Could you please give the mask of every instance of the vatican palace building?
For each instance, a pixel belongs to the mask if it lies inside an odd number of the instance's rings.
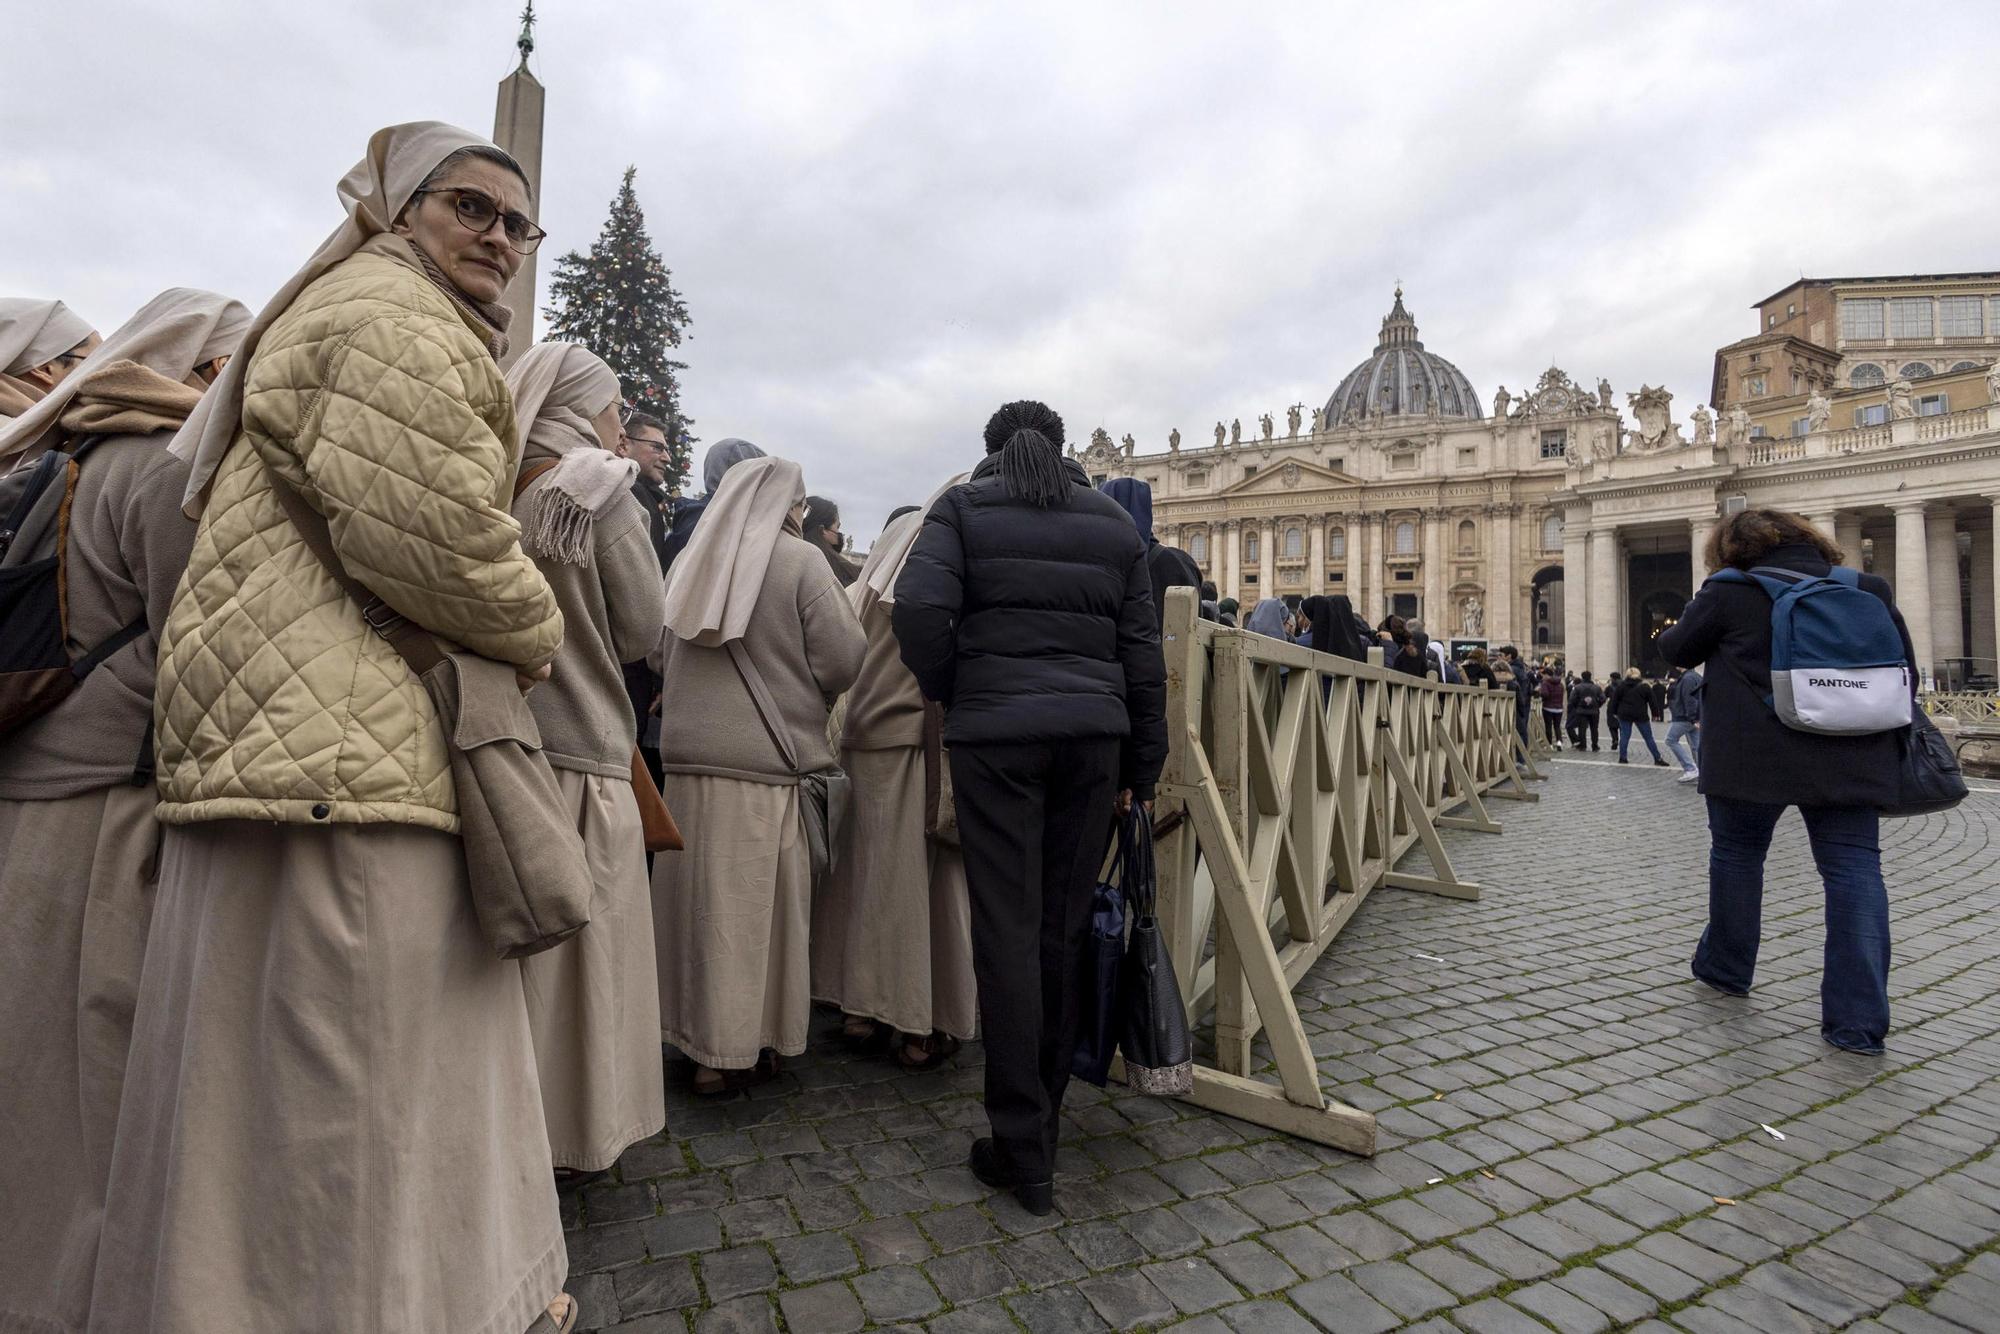
[[[1224,595],[1249,606],[1261,598],[1345,594],[1364,618],[1422,617],[1431,636],[1464,647],[1505,644],[1601,673],[1629,665],[1664,670],[1652,641],[1678,614],[1705,572],[1699,553],[1716,518],[1747,506],[1798,510],[1837,538],[1848,560],[1891,581],[1927,676],[1943,687],[1990,683],[1996,668],[1996,513],[2000,485],[2000,272],[1923,277],[1803,279],[1756,304],[1757,333],[1717,351],[1711,402],[1677,421],[1669,392],[1646,385],[1618,396],[1609,384],[1581,385],[1553,366],[1526,392],[1482,394],[1453,363],[1427,349],[1398,288],[1373,353],[1345,376],[1322,407],[1215,425],[1211,438],[1145,454],[1100,428],[1076,456],[1095,481],[1126,475],[1151,484],[1158,540],[1186,549]]]

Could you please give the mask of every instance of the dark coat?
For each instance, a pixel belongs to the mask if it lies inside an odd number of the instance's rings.
[[[1647,683],[1648,703],[1652,719],[1656,721],[1663,721],[1666,715],[1667,701],[1667,690],[1664,682],[1655,680]]]
[[[1827,736],[1795,730],[1784,725],[1765,701],[1770,694],[1771,600],[1757,585],[1706,581],[1675,624],[1663,631],[1656,643],[1668,662],[1684,667],[1706,666],[1702,690],[1700,792],[1736,800],[1806,806],[1877,807],[1896,800],[1901,741],[1895,732],[1853,736]],[[1830,565],[1810,546],[1784,546],[1759,563],[1823,577]],[[1859,587],[1889,605],[1909,662],[1915,664],[1915,652],[1886,580],[1863,573]]]
[[[1159,543],[1154,533],[1150,485],[1132,478],[1115,478],[1098,488],[1129,514],[1135,528],[1147,545],[1147,564],[1158,625],[1163,629],[1166,609],[1166,590],[1175,587],[1201,588],[1200,568],[1189,554],[1177,548]],[[1208,619],[1219,619],[1205,610]]]
[[[1579,680],[1571,686],[1568,695],[1568,712],[1570,717],[1578,719],[1595,714],[1605,703],[1604,691],[1596,682]]]
[[[1675,681],[1669,692],[1668,704],[1674,721],[1695,724],[1701,721],[1703,677],[1699,670],[1687,670]]]
[[[673,502],[667,521],[667,533],[662,544],[663,569],[669,569],[691,539],[700,518],[705,511],[708,496],[682,498]]]
[[[666,497],[665,488],[641,475],[634,483],[631,489],[633,495],[647,515],[649,537],[663,574],[670,563],[667,546],[670,529],[668,515],[673,503]]]
[[[1651,721],[1651,692],[1647,682],[1642,679],[1620,676],[1612,685],[1608,693],[1609,717],[1618,721],[1634,722]]]
[[[1488,686],[1495,681],[1495,674],[1490,665],[1469,659],[1460,665],[1467,684],[1478,686]]]
[[[966,483],[946,491],[928,513],[898,583],[892,618],[901,656],[927,697],[947,706],[943,740],[950,745],[1006,744],[1111,737],[1123,738],[1119,784],[1149,800],[1166,756],[1165,674],[1144,543],[1124,509],[1089,487],[1087,477],[1073,461],[1064,462],[1074,484],[1066,503],[1046,510],[1007,495],[991,455]]]

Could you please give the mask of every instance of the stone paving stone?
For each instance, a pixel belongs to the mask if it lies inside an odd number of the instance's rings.
[[[1294,1285],[1300,1277],[1288,1263],[1257,1240],[1247,1239],[1208,1251],[1206,1258],[1232,1282],[1254,1296],[1263,1296]]]
[[[860,1274],[852,1280],[853,1288],[869,1318],[877,1323],[920,1318],[939,1310],[943,1303],[938,1294],[919,1269],[908,1266],[891,1266]]]
[[[615,1279],[618,1308],[624,1316],[636,1316],[700,1305],[701,1297],[692,1264],[683,1258],[632,1266],[618,1271]]]
[[[1440,1246],[1414,1252],[1408,1258],[1408,1263],[1461,1299],[1470,1299],[1490,1290],[1503,1280],[1499,1274],[1450,1248]]]
[[[1015,1286],[1013,1274],[992,1250],[971,1250],[934,1258],[921,1266],[944,1300],[956,1305],[995,1296]]]
[[[1320,1329],[1288,1306],[1272,1302],[1255,1302],[1227,1308],[1220,1314],[1227,1327],[1239,1334],[1318,1334]]]
[[[926,1323],[924,1327],[928,1334],[1016,1334],[1020,1326],[999,1302],[980,1302],[973,1305],[959,1307]]]
[[[843,1235],[836,1233],[817,1233],[804,1236],[778,1239],[771,1244],[777,1262],[787,1282],[793,1285],[802,1285],[848,1274],[860,1267],[853,1247]]]
[[[1125,1271],[1086,1279],[1077,1285],[1077,1291],[1083,1295],[1105,1324],[1112,1329],[1121,1331],[1159,1324],[1173,1317],[1176,1308],[1142,1271]]]
[[[1197,1257],[1158,1262],[1145,1266],[1140,1270],[1178,1311],[1195,1314],[1238,1301],[1243,1294],[1207,1260]]]
[[[1333,1274],[1292,1288],[1288,1295],[1299,1310],[1328,1330],[1338,1330],[1345,1334],[1380,1334],[1401,1324],[1400,1318],[1377,1302],[1345,1275]]]
[[[829,1282],[779,1293],[779,1305],[788,1327],[797,1330],[811,1330],[818,1334],[850,1334],[861,1329],[865,1322],[864,1310],[854,1293],[842,1282]]]
[[[1109,1328],[1082,1294],[1070,1287],[1005,1297],[1003,1301],[1022,1327],[1032,1334],[1077,1334],[1081,1331],[1101,1331]]]
[[[1508,1297],[1509,1302],[1546,1322],[1561,1334],[1595,1334],[1610,1327],[1612,1320],[1592,1305],[1560,1286],[1558,1281],[1545,1281],[1512,1291]]]
[[[769,1291],[776,1284],[777,1268],[771,1252],[761,1244],[717,1252],[703,1257],[700,1264],[702,1285],[709,1302],[719,1302],[745,1295]]]
[[[1346,1275],[1378,1302],[1407,1319],[1414,1319],[1455,1304],[1454,1295],[1411,1266],[1397,1261],[1383,1261],[1356,1266]]]
[[[1603,1268],[1585,1265],[1573,1268],[1552,1280],[1555,1284],[1621,1324],[1637,1321],[1653,1314],[1660,1304],[1649,1295],[1621,1281]]]
[[[1549,1327],[1539,1320],[1526,1314],[1520,1309],[1496,1298],[1487,1298],[1453,1312],[1453,1319],[1470,1334],[1547,1334]]]

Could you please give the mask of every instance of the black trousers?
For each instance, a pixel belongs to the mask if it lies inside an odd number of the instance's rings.
[[[1112,832],[1121,741],[1111,738],[1064,742],[952,747],[950,754],[963,857],[969,887],[973,952],[985,1055],[985,1104],[1002,1167],[1028,1182],[1052,1180],[1062,1102],[1081,1025],[1082,971],[1088,942],[1092,891]]]
[[[1576,715],[1573,722],[1574,744],[1580,749],[1584,744],[1584,739],[1587,733],[1591,750],[1598,749],[1599,735],[1598,715],[1594,712]]]

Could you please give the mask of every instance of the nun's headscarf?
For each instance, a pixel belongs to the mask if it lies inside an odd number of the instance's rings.
[[[587,562],[592,544],[592,524],[629,490],[638,471],[637,463],[605,451],[591,420],[621,399],[621,385],[615,372],[593,352],[571,342],[545,342],[529,349],[506,375],[523,444],[522,466],[553,459],[557,464],[539,484],[523,541],[531,552],[578,566]]]
[[[1311,596],[1302,605],[1302,610],[1310,620],[1310,646],[1316,651],[1330,653],[1359,662],[1366,662],[1366,651],[1359,635],[1349,599],[1344,596]]]
[[[1135,478],[1122,477],[1108,480],[1098,488],[1120,505],[1132,519],[1143,540],[1150,546],[1158,544],[1153,529],[1153,509],[1149,483]]]
[[[715,648],[744,635],[761,592],[772,553],[782,532],[802,535],[793,512],[806,498],[802,472],[797,464],[780,458],[758,457],[727,470],[685,549],[672,566],[666,592],[665,634]]]
[[[750,442],[734,437],[722,440],[711,446],[704,456],[703,473],[705,495],[712,497],[717,493],[724,477],[737,463],[766,457],[765,451]]]
[[[16,458],[41,451],[58,441],[60,415],[94,375],[118,362],[133,362],[171,381],[184,380],[195,367],[214,358],[233,355],[250,324],[250,313],[241,303],[215,293],[189,288],[171,288],[148,302],[89,355],[80,366],[27,411],[0,427],[0,469]]]
[[[1289,610],[1280,598],[1266,598],[1256,603],[1243,628],[1281,640],[1289,640],[1284,624]]]
[[[173,442],[172,451],[189,463],[191,472],[183,507],[190,517],[199,517],[211,481],[241,427],[245,376],[263,335],[309,284],[355,253],[372,237],[389,231],[424,181],[451,154],[472,146],[500,152],[487,138],[438,121],[421,121],[386,127],[371,136],[365,156],[339,182],[336,193],[347,215],[299,270],[278,289],[251,325],[238,352]]]
[[[0,298],[0,373],[18,375],[46,364],[81,344],[95,331],[89,323],[73,313],[59,300],[40,300],[21,298]]]
[[[895,519],[885,527],[871,549],[848,593],[851,603],[859,614],[874,602],[893,605],[895,584],[907,561],[930,510],[945,492],[968,479],[970,473],[959,473],[936,489],[922,506]]]

